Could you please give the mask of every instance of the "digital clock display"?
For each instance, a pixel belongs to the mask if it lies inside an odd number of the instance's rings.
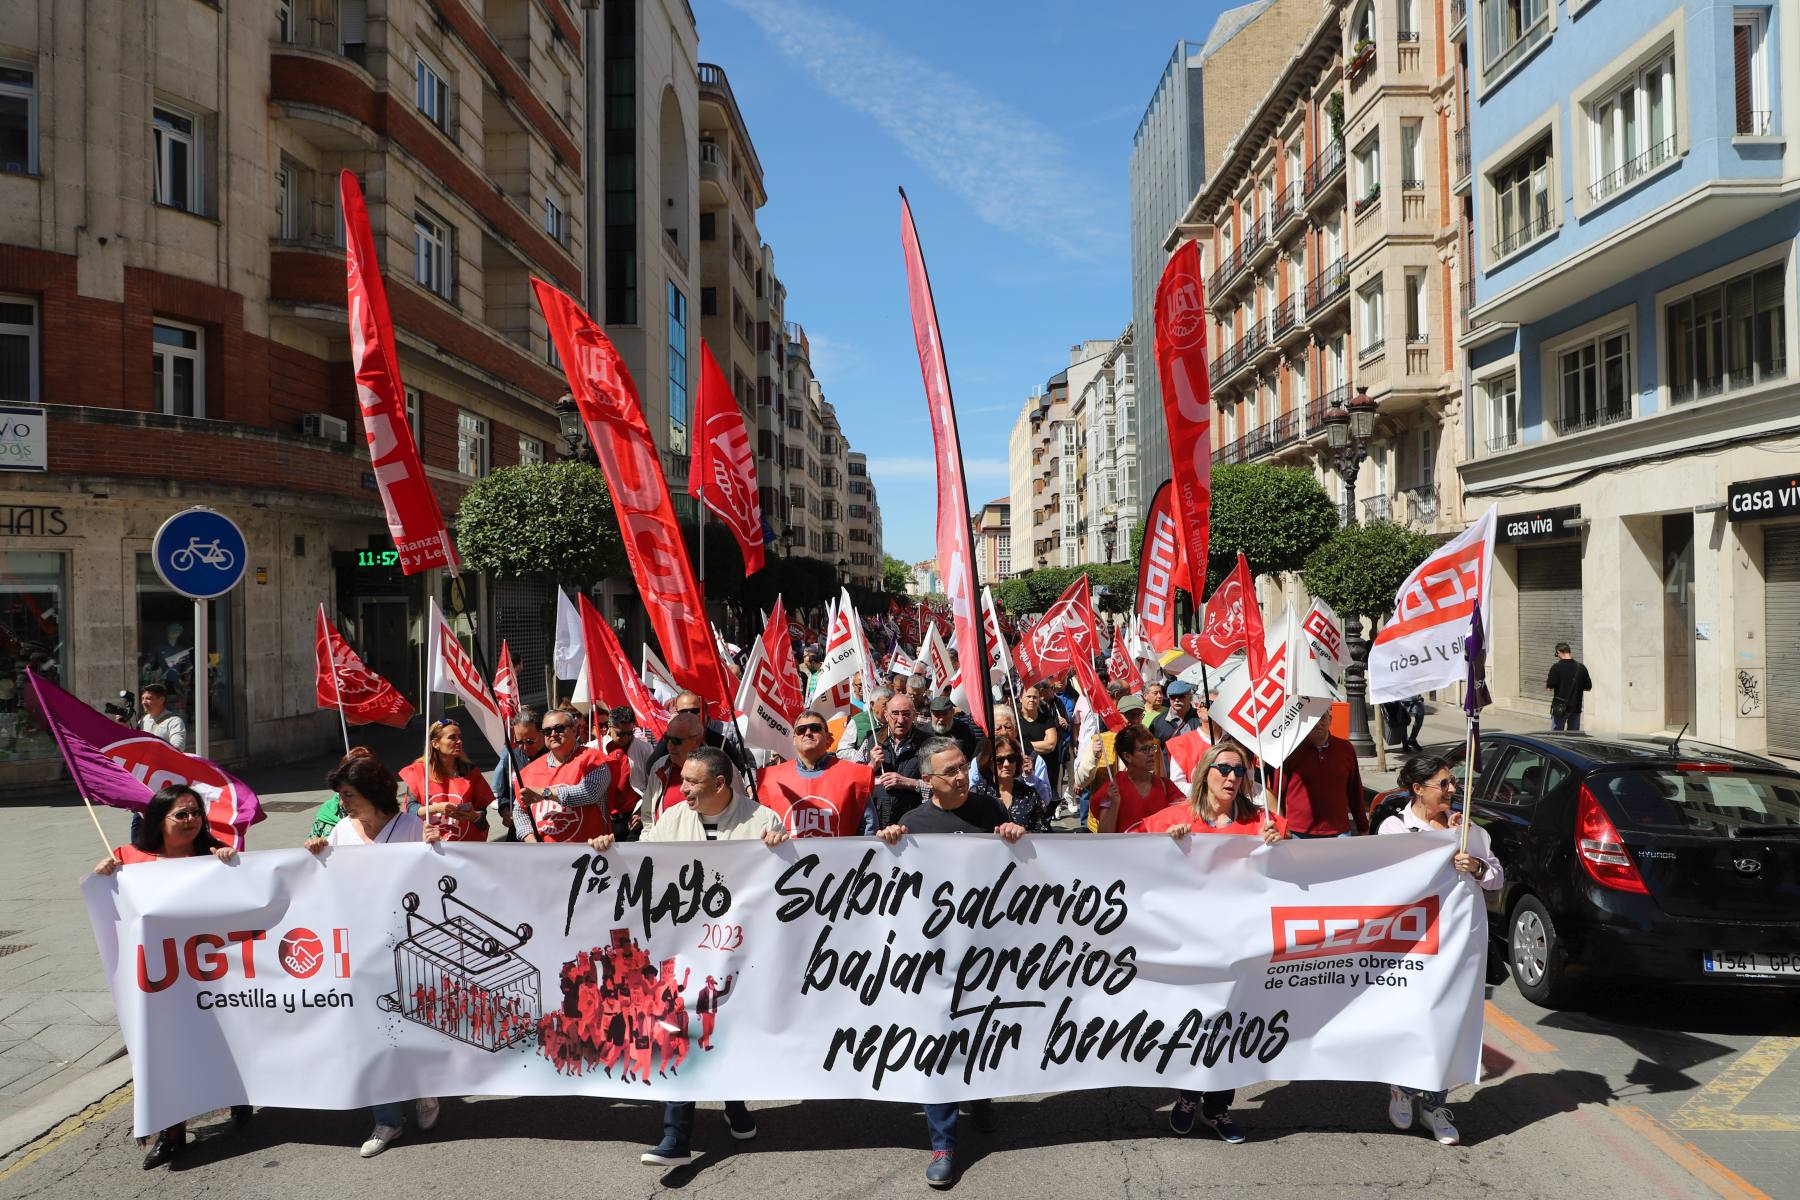
[[[399,553],[395,550],[378,551],[370,550],[357,551],[358,556],[357,565],[364,568],[391,568],[399,565]]]

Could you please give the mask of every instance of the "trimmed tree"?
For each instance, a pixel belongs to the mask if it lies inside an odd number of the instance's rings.
[[[1248,464],[1213,469],[1207,592],[1208,596],[1234,567],[1237,554],[1242,551],[1255,575],[1282,574],[1300,571],[1314,552],[1331,539],[1339,524],[1338,510],[1311,472],[1304,468]]]
[[[477,481],[464,496],[456,514],[455,540],[461,557],[471,570],[505,578],[542,573],[584,587],[607,577],[623,576],[629,570],[613,504],[603,474],[595,467],[573,460],[505,467]]]
[[[1439,541],[1391,522],[1377,521],[1341,529],[1308,557],[1301,574],[1306,588],[1342,615],[1354,613],[1380,621],[1392,614],[1398,590],[1408,575],[1438,547]]]

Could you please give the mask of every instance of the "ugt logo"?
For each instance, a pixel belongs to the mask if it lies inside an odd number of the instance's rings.
[[[183,974],[198,982],[215,982],[232,972],[235,958],[238,974],[245,980],[257,979],[257,945],[268,940],[266,929],[235,930],[222,934],[203,932],[181,939],[167,937],[161,940],[159,962],[153,964],[145,946],[140,943],[136,951],[137,984],[142,992],[153,994],[171,987]],[[300,980],[310,979],[329,963],[335,978],[346,979],[350,977],[349,929],[340,927],[330,930],[332,949],[328,955],[323,940],[309,928],[295,927],[283,934],[278,943],[277,961],[288,976]]]
[[[1411,903],[1389,906],[1279,906],[1270,908],[1273,943],[1272,961],[1287,961],[1349,953],[1384,953],[1406,955],[1435,955],[1438,950],[1439,899],[1434,895]]]

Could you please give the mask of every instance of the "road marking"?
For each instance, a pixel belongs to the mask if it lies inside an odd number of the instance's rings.
[[[1487,1001],[1484,1008],[1485,1018],[1489,1027],[1495,1029],[1520,1049],[1528,1053],[1541,1054],[1552,1054],[1556,1052],[1555,1047],[1523,1024],[1505,1013],[1491,1001]]]
[[[59,1124],[12,1161],[0,1167],[0,1183],[49,1154],[89,1126],[109,1115],[131,1099],[133,1092],[131,1085],[127,1084]]]
[[[1683,1104],[1669,1119],[1669,1126],[1687,1130],[1747,1132],[1800,1132],[1800,1114],[1738,1113],[1736,1108],[1800,1048],[1800,1038],[1771,1036],[1762,1039],[1741,1055]]]
[[[1768,1194],[1743,1179],[1724,1165],[1672,1132],[1648,1113],[1634,1106],[1622,1105],[1608,1109],[1622,1122],[1659,1148],[1670,1158],[1726,1200],[1771,1200]]]

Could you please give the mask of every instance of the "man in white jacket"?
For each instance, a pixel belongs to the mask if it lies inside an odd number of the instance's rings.
[[[640,842],[657,843],[759,839],[772,848],[789,839],[781,820],[774,812],[745,795],[738,795],[733,782],[733,768],[722,750],[704,746],[689,751],[681,768],[681,790],[686,802],[669,806],[644,833]],[[643,1164],[666,1167],[680,1166],[691,1161],[690,1142],[695,1106],[693,1102],[665,1103],[664,1136],[659,1144],[641,1156]],[[744,1142],[755,1137],[758,1129],[743,1101],[725,1102],[726,1122],[733,1138]],[[599,853],[609,852],[615,843],[612,834],[591,838],[589,847]]]

